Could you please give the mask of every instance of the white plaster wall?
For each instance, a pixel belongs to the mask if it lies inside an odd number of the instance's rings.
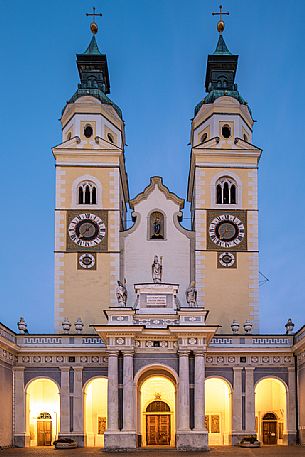
[[[128,306],[132,306],[135,302],[134,284],[144,282],[152,282],[151,266],[155,255],[163,256],[163,275],[162,282],[175,283],[180,285],[179,293],[178,297],[182,305],[185,304],[185,291],[189,284],[191,273],[190,237],[192,236],[192,232],[188,232],[181,227],[180,231],[174,224],[174,216],[179,210],[179,206],[171,200],[167,199],[164,193],[160,191],[157,184],[146,200],[140,201],[135,207],[135,213],[137,213],[137,223],[130,229],[123,233],[124,258],[123,267],[123,277],[127,279],[128,297]],[[155,210],[159,210],[165,214],[165,240],[148,240],[148,215]]]

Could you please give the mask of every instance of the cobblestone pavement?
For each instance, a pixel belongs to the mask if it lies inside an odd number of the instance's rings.
[[[198,452],[178,452],[175,450],[162,450],[158,449],[140,450],[135,452],[121,453],[107,453],[97,448],[85,448],[66,450],[55,450],[52,448],[46,447],[19,449],[12,448],[0,450],[0,457],[50,457],[55,456],[60,457],[64,455],[67,457],[110,457],[115,455],[130,457],[179,457],[195,457],[199,456],[206,457],[228,457],[232,456],[237,457],[288,457],[301,456],[305,457],[305,446],[266,446],[258,449],[245,449],[229,447],[212,447],[210,453]]]

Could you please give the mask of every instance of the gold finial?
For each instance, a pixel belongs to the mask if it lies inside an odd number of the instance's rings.
[[[100,13],[96,13],[96,9],[97,8],[93,7],[93,13],[86,13],[86,16],[93,16],[94,19],[93,20],[90,25],[90,29],[92,33],[93,34],[95,35],[98,31],[98,26],[96,22],[95,21],[95,17],[98,16],[102,17],[102,14]]]
[[[220,35],[224,31],[225,25],[224,21],[222,16],[224,15],[228,15],[231,13],[227,12],[223,12],[222,9],[222,5],[219,6],[220,11],[218,12],[212,12],[212,16],[219,15],[219,20],[217,24],[217,29]]]

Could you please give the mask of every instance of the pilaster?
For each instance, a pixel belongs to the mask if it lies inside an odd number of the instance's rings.
[[[242,428],[242,373],[243,367],[233,367],[234,378],[233,382],[232,405],[232,443],[233,445],[237,444],[240,440],[243,433]]]
[[[246,432],[249,434],[256,434],[255,425],[255,404],[254,381],[254,373],[255,367],[245,367],[246,375],[246,379],[245,404],[246,418],[245,416],[246,424]]]
[[[69,377],[69,373],[70,369],[67,365],[63,367],[60,367],[61,375],[60,403],[60,431],[59,436],[63,436],[70,435],[70,400]]]
[[[73,407],[73,434],[75,439],[77,439],[79,448],[84,446],[84,421],[83,402],[82,379],[82,375],[83,367],[74,367],[74,384]]]
[[[297,412],[296,407],[296,378],[295,367],[288,367],[288,381],[287,404],[287,444],[289,445],[296,444],[296,416]]]
[[[30,442],[30,438],[26,430],[26,404],[25,397],[24,374],[24,367],[13,367],[14,379],[14,447],[25,447],[29,446]]]

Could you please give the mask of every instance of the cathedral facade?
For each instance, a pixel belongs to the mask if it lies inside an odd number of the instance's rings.
[[[181,450],[205,450],[214,445],[234,445],[247,436],[254,435],[265,445],[305,443],[305,327],[296,332],[290,319],[283,334],[260,334],[259,324],[258,165],[263,150],[253,144],[253,120],[250,108],[239,92],[235,79],[239,57],[230,52],[223,38],[221,20],[218,25],[219,36],[215,52],[208,56],[205,85],[206,97],[196,106],[191,128],[191,150],[187,195],[191,210],[191,230],[183,226],[184,200],[170,191],[159,176],[152,177],[143,192],[130,199],[124,152],[125,135],[122,111],[109,99],[110,83],[106,56],[100,52],[96,39],[96,23],[91,24],[92,39],[85,52],[76,56],[80,82],[77,89],[64,108],[61,117],[62,143],[53,148],[56,167],[55,252],[55,334],[29,334],[23,317],[18,323],[19,334],[0,323],[0,399],[4,414],[0,420],[0,446],[50,446],[57,438],[72,438],[81,446],[94,446],[112,450],[159,447],[175,447]],[[127,207],[131,209],[133,224],[127,228]]]

